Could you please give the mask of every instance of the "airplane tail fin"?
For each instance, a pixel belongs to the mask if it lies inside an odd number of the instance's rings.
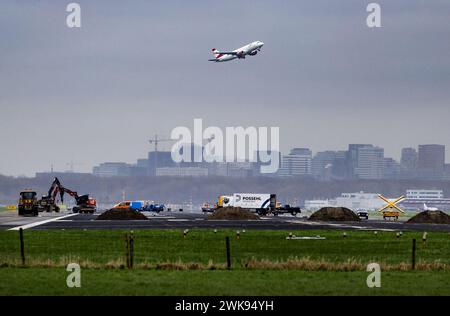
[[[423,204],[424,210],[428,210],[426,209],[428,208],[426,204],[425,203]]]
[[[217,49],[216,48],[212,48],[212,52],[214,56],[216,59],[220,57],[221,57],[221,55]]]

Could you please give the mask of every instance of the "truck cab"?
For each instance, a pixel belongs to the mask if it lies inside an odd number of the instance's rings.
[[[37,198],[37,193],[34,191],[30,190],[27,190],[20,192],[20,198],[18,204],[18,215],[21,216],[27,215],[38,216],[39,210],[39,208]]]
[[[233,196],[227,195],[221,195],[218,200],[217,205],[218,208],[232,206],[234,206],[233,201]]]

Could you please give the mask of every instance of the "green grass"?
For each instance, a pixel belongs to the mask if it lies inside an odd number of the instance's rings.
[[[242,263],[252,259],[278,261],[283,261],[295,257],[339,263],[351,260],[366,264],[372,262],[383,264],[395,264],[411,262],[411,239],[417,238],[417,262],[450,264],[450,233],[429,232],[427,244],[421,242],[422,232],[403,232],[402,238],[396,238],[395,232],[379,232],[375,236],[373,232],[361,231],[346,231],[347,237],[342,237],[343,231],[339,230],[303,231],[292,231],[296,236],[311,236],[320,235],[326,237],[326,240],[285,240],[289,232],[283,231],[261,231],[251,230],[240,234],[240,239],[236,239],[236,230],[219,230],[216,234],[211,230],[191,230],[185,239],[181,230],[134,230],[134,243],[135,263],[188,262],[197,262],[206,264],[211,260],[216,263],[226,262],[225,236],[231,236],[231,253],[234,268],[240,268]],[[44,230],[25,230],[24,234],[25,238],[25,254],[28,262],[47,260],[57,261],[63,259],[76,262],[85,261],[101,264],[125,259],[125,231],[112,230]],[[20,259],[19,236],[18,231],[0,231],[0,264]]]
[[[0,295],[175,295],[179,296],[194,295],[198,296],[215,295],[251,295],[266,296],[289,295],[450,295],[450,271],[381,272],[381,288],[368,288],[365,283],[369,272],[331,272],[319,271],[315,272],[299,271],[269,271],[257,270],[245,271],[241,270],[225,271],[166,271],[144,270],[105,270],[81,269],[81,288],[67,288],[66,279],[69,274],[64,268],[45,269],[41,268],[0,268]]]
[[[291,231],[298,236],[325,236],[326,240],[285,240],[289,232],[248,230],[237,239],[235,230],[220,230],[216,233],[208,229],[190,231],[184,239],[182,230],[134,230],[135,265],[140,265],[141,269],[104,269],[105,264],[112,261],[125,261],[125,231],[112,230],[24,230],[26,260],[31,267],[12,267],[7,264],[20,259],[19,233],[15,231],[0,231],[0,267],[0,295],[450,295],[450,270],[416,271],[383,271],[383,264],[407,263],[408,270],[411,257],[411,239],[417,238],[417,262],[422,263],[437,263],[450,264],[450,233],[429,232],[426,244],[421,242],[422,232],[404,232],[399,239],[394,232],[386,232],[346,231],[347,237],[343,237],[343,230]],[[326,261],[332,265],[352,261],[363,263],[359,271],[307,271],[293,267],[282,270],[264,268],[248,269],[244,265],[251,260],[285,261],[295,257]],[[232,270],[176,270],[146,269],[141,266],[145,263],[182,262],[194,262],[206,264],[211,260],[222,265],[226,262],[225,236],[231,236]],[[101,265],[101,269],[81,268],[81,288],[67,288],[66,281],[68,274],[62,264],[54,264],[62,259],[66,262],[82,263],[87,261]],[[382,288],[371,288],[366,287],[366,278],[370,274],[363,269],[370,261],[382,264]],[[35,267],[33,263],[45,264],[45,260],[51,260],[50,268]]]

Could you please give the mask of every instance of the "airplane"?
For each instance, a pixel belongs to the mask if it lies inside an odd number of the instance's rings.
[[[424,202],[423,206],[423,210],[426,211],[438,211],[438,208],[434,207],[428,207]]]
[[[214,54],[215,58],[213,59],[209,59],[209,61],[218,62],[224,62],[236,59],[245,59],[246,54],[247,55],[251,56],[255,56],[261,49],[263,47],[264,43],[260,41],[255,41],[233,51],[227,52],[223,52],[219,51],[215,48],[212,49],[212,53]]]

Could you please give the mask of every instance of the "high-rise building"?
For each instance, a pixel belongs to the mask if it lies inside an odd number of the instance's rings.
[[[372,146],[373,145],[367,144],[349,144],[347,154],[346,160],[347,166],[347,177],[350,178],[357,178],[355,171],[358,165],[358,153],[360,148]]]
[[[324,180],[329,180],[333,178],[342,179],[346,177],[347,173],[346,159],[347,151],[325,151],[316,153],[316,154],[312,160],[311,165],[311,171],[313,176],[319,179]]]
[[[415,170],[417,167],[417,163],[418,157],[417,150],[414,148],[409,147],[407,148],[403,148],[401,152],[401,159],[400,163],[402,168],[406,170]]]
[[[282,176],[298,176],[311,175],[311,167],[312,153],[310,149],[304,148],[295,148],[291,150],[289,155],[282,156],[281,165],[278,175]]]
[[[319,178],[323,178],[326,172],[326,168],[328,167],[328,168],[332,166],[333,165],[336,158],[336,152],[334,151],[323,151],[321,152],[317,152],[313,158],[311,164],[311,172],[314,177]]]
[[[401,168],[400,173],[398,177],[402,179],[410,179],[417,178],[417,168],[418,154],[416,148],[412,148],[408,147],[410,148],[403,148],[401,152],[401,156],[400,165]]]
[[[397,161],[392,158],[384,158],[383,178],[388,179],[397,179],[399,178],[401,173],[401,169],[400,165]]]
[[[384,175],[384,163],[385,165],[384,156],[384,149],[370,145],[359,147],[356,151],[356,166],[354,169],[353,173],[357,178],[362,179],[382,179]]]
[[[341,179],[345,179],[348,175],[348,164],[347,160],[348,152],[346,151],[337,151],[336,153],[336,157],[333,164],[331,168],[331,173],[333,178]]]
[[[426,179],[442,179],[444,175],[445,155],[445,145],[429,144],[426,145],[419,145],[418,157],[418,161],[417,166],[420,177]]]
[[[444,169],[444,180],[450,180],[450,164],[445,164]]]

